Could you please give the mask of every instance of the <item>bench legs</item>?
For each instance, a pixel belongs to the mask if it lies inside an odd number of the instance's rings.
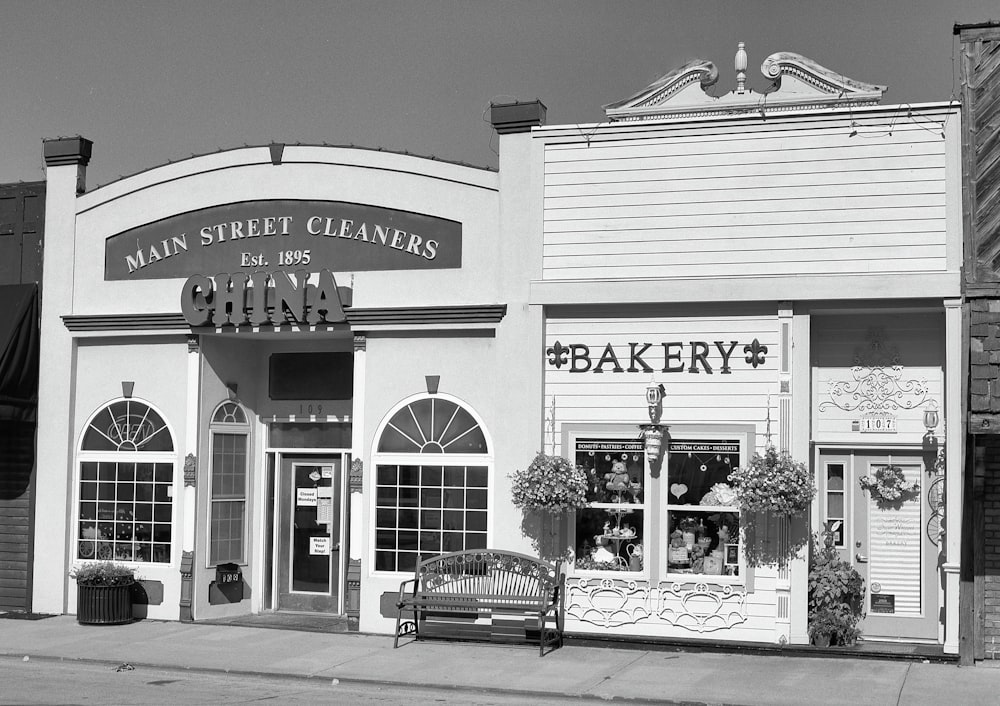
[[[398,609],[394,642],[394,649],[398,647],[398,641],[400,636],[413,635],[417,637],[419,632],[417,622],[417,617],[415,613],[413,619],[402,620],[402,614],[405,608],[401,606]]]
[[[563,628],[561,616],[561,612],[557,609],[554,614],[550,617],[547,612],[540,613],[538,622],[539,632],[539,657],[544,656],[545,646],[556,645],[561,648],[563,644]],[[555,623],[554,628],[549,628],[549,622],[550,618]]]

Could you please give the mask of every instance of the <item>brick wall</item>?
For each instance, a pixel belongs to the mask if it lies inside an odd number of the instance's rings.
[[[984,521],[983,544],[985,559],[983,626],[984,647],[986,659],[1000,659],[1000,437],[991,435],[980,437],[980,443],[985,443],[985,476],[983,490]]]

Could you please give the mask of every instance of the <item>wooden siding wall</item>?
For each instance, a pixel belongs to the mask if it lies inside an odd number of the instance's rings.
[[[45,182],[0,185],[0,284],[24,284],[41,282],[42,246],[44,226]]]
[[[0,424],[0,518],[0,611],[30,612],[31,511],[32,475],[34,464],[35,423],[2,420]]]
[[[920,444],[926,429],[923,423],[923,413],[928,406],[922,400],[934,400],[941,420],[936,432],[942,436],[944,427],[944,314],[925,313],[872,316],[817,316],[812,319],[812,396],[813,440],[825,442]],[[831,383],[845,382],[854,387],[857,378],[851,367],[859,362],[864,366],[857,374],[863,375],[879,364],[889,375],[898,375],[897,388],[868,384],[859,385],[857,395],[837,397],[840,401],[855,405],[864,399],[889,400],[889,412],[897,418],[897,433],[863,433],[852,430],[852,422],[861,419],[863,409],[842,409],[832,403]],[[915,391],[922,386],[926,387],[926,396]],[[900,366],[898,373],[891,368],[895,360]],[[892,406],[891,400],[897,401],[903,408]],[[918,402],[916,406],[906,410],[906,405]]]
[[[710,277],[813,274],[945,271],[945,144],[940,123],[908,118],[903,110],[893,116],[794,121],[773,127],[766,122],[728,127],[666,127],[630,139],[621,133],[593,134],[590,139],[546,143],[544,155],[544,280],[668,277]]]
[[[557,368],[547,361],[545,379],[546,418],[551,425],[554,453],[571,454],[560,444],[566,424],[584,436],[577,424],[612,425],[637,425],[649,422],[644,391],[653,378],[665,386],[662,423],[668,425],[705,425],[723,434],[726,426],[754,424],[756,450],[762,450],[766,440],[769,394],[772,440],[778,445],[779,324],[776,310],[749,306],[715,307],[706,304],[696,307],[646,306],[638,315],[616,307],[593,307],[588,315],[551,317],[546,322],[546,349],[557,345],[583,344],[589,347],[591,361],[596,364],[610,342],[625,371],[618,373],[604,365],[604,372],[569,372],[569,364]],[[761,566],[754,569],[753,589],[746,597],[746,622],[713,634],[729,640],[775,643],[778,607],[776,566]],[[646,553],[656,553],[661,575],[650,575],[652,583],[665,579],[666,530],[656,512],[663,502],[652,498],[665,495],[661,479],[655,479],[646,490],[651,509],[644,531]],[[613,627],[601,627],[602,633],[667,637],[682,639],[703,636],[679,626],[673,626],[655,618]],[[669,608],[683,614],[687,608],[678,598],[666,597],[661,604],[629,597],[621,609],[630,615],[635,611]],[[706,341],[711,348],[708,360],[713,372],[690,373],[690,341]],[[664,373],[662,342],[682,342],[684,372]],[[653,344],[642,359],[657,372],[628,372],[630,342]],[[769,349],[762,364],[754,369],[742,347],[755,340]],[[721,374],[722,359],[713,342],[738,342],[730,358],[731,373]],[[567,617],[568,632],[595,632],[595,625]],[[672,432],[680,439],[685,432]]]
[[[972,282],[1000,282],[1000,125],[1000,29],[995,27],[962,33],[962,83],[965,120],[963,146],[964,171],[967,181],[967,197],[971,220],[972,245],[970,255],[976,259],[968,264],[968,276]]]
[[[607,343],[612,343],[624,367],[628,367],[629,342],[652,343],[644,359],[655,371],[655,381],[665,384],[662,424],[757,424],[757,448],[763,448],[768,399],[770,393],[773,442],[778,443],[778,398],[779,332],[776,314],[762,311],[716,316],[670,314],[665,308],[662,314],[649,313],[639,316],[606,314],[568,318],[550,318],[546,324],[546,349],[555,345],[583,344],[589,346],[591,358],[596,364]],[[596,372],[572,373],[567,365],[558,368],[547,362],[545,380],[546,415],[555,426],[555,439],[560,440],[562,425],[568,423],[649,423],[644,391],[654,374],[638,372]],[[714,371],[663,373],[662,342],[683,342],[683,362],[689,363],[690,341],[706,341],[711,348],[708,360]],[[743,347],[755,339],[769,348],[764,362],[755,368],[747,361]],[[731,374],[722,374],[720,356],[713,341],[739,341],[730,358]],[[552,420],[553,397],[555,414]]]

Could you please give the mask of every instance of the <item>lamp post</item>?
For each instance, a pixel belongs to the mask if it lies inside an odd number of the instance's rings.
[[[662,403],[664,392],[664,388],[662,384],[651,382],[646,389],[646,399],[650,424],[642,426],[643,436],[646,456],[651,464],[656,464],[659,460],[662,448],[663,430],[659,424],[662,414]]]
[[[932,435],[940,420],[936,401],[930,400],[923,414],[923,422],[929,435]]]

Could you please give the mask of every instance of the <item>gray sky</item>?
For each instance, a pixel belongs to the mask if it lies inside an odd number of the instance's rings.
[[[160,164],[219,149],[272,142],[349,144],[405,151],[495,168],[496,139],[482,117],[491,100],[540,99],[548,106],[548,124],[597,122],[603,118],[602,105],[624,98],[692,58],[714,60],[722,76],[712,91],[721,95],[734,87],[733,59],[738,40],[747,42],[750,87],[766,86],[758,67],[770,53],[792,50],[853,79],[889,86],[885,104],[943,101],[957,95],[958,48],[952,24],[1000,20],[999,0],[814,0],[674,1],[521,0],[249,1],[94,1],[0,0],[0,182],[43,180],[41,138],[81,134],[96,143],[87,181],[90,188]]]

